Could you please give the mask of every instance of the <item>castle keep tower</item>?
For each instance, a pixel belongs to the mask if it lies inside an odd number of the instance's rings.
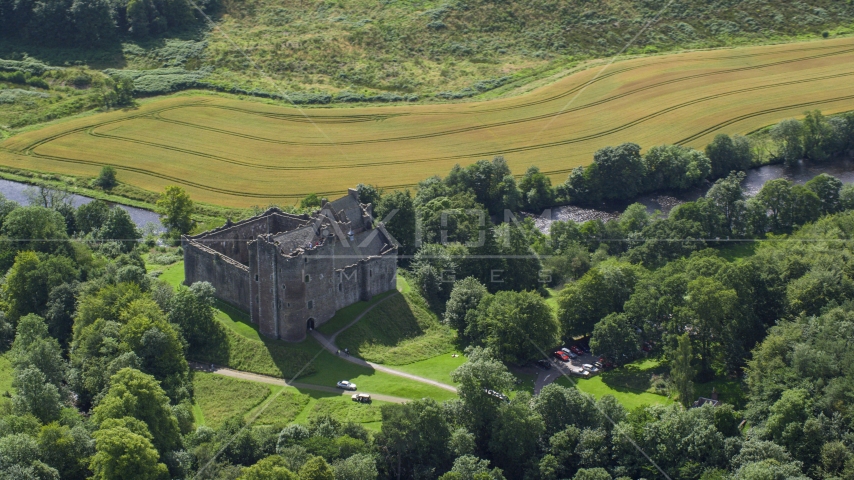
[[[332,202],[326,202],[312,215],[294,215],[272,208],[260,215],[194,236],[182,236],[186,286],[198,281],[209,281],[216,289],[217,298],[250,312],[252,322],[258,324],[260,332],[264,335],[289,341],[303,341],[309,328],[316,328],[331,318],[337,310],[362,300],[370,300],[373,296],[396,288],[397,244],[381,223],[373,228],[372,205],[360,203],[357,191],[349,188],[348,195]]]

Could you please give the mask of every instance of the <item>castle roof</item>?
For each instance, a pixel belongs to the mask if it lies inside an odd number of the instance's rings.
[[[272,239],[279,244],[282,251],[289,253],[299,248],[304,247],[315,242],[319,241],[313,225],[306,225],[295,230],[274,235],[273,235]]]
[[[345,196],[328,203],[327,206],[332,209],[337,217],[343,211],[345,218],[337,218],[338,221],[343,222],[356,222],[361,219],[364,211],[356,193],[351,190],[351,193]]]

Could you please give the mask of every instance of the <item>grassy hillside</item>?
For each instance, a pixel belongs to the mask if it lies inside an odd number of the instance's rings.
[[[184,185],[194,200],[241,208],[271,203],[290,204],[312,192],[335,197],[357,183],[370,183],[387,189],[409,187],[429,176],[447,172],[454,166],[502,154],[516,175],[535,164],[555,182],[563,182],[574,167],[589,164],[596,150],[631,140],[646,148],[659,144],[676,143],[702,148],[718,133],[746,133],[817,108],[828,114],[852,109],[851,80],[854,76],[854,37],[803,43],[677,54],[621,61],[608,67],[585,70],[520,96],[470,103],[301,110],[205,95],[184,95],[147,102],[136,109],[89,116],[19,134],[0,143],[0,166],[70,175],[95,177],[102,165],[114,165],[123,184],[156,192],[171,184]]]
[[[338,1],[272,0],[223,1],[219,25],[229,36],[209,33],[201,64],[213,65],[222,81],[244,82],[248,61],[230,42],[235,42],[286,90],[357,90],[412,92],[422,95],[487,88],[476,82],[515,75],[523,76],[577,59],[612,55],[621,51],[642,28],[660,12],[660,18],[637,38],[628,53],[739,44],[817,33],[853,23],[854,9],[848,1],[816,0],[797,2],[758,0],[749,2],[682,0],[662,11],[666,1],[607,0],[595,2],[580,0],[503,1],[485,0],[360,0]],[[272,87],[250,71],[253,86],[268,90]]]
[[[445,100],[505,94],[535,79],[563,73],[588,59],[608,57],[618,53],[637,54],[684,49],[740,45],[849,34],[854,24],[854,6],[847,0],[806,0],[795,2],[775,0],[730,1],[681,0],[664,9],[665,0],[545,0],[532,2],[519,0],[350,0],[346,1],[270,0],[223,0],[213,16],[217,29],[201,21],[187,30],[145,40],[119,39],[99,48],[54,48],[0,39],[0,72],[25,72],[29,78],[8,79],[0,76],[0,139],[21,127],[103,107],[112,86],[108,77],[131,76],[137,96],[159,95],[190,88],[202,88],[304,103],[325,103]],[[45,62],[37,70],[11,62]]]
[[[339,335],[336,342],[339,347],[349,349],[351,353],[369,361],[391,365],[403,365],[434,357],[453,350],[454,335],[448,327],[440,323],[435,314],[429,311],[422,298],[412,293],[396,295],[378,305],[369,312],[357,323]]]

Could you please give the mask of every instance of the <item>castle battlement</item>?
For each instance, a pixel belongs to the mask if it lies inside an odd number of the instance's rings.
[[[257,216],[235,223],[229,222],[223,226],[195,236],[182,236],[186,285],[199,281],[209,281],[216,289],[217,297],[249,312],[253,323],[257,323],[262,334],[290,341],[303,341],[308,330],[326,322],[340,309],[359,301],[366,301],[378,294],[396,288],[397,244],[381,223],[374,228],[371,204],[360,204],[357,192],[351,188],[346,196],[324,204],[312,215],[294,215],[272,208]]]

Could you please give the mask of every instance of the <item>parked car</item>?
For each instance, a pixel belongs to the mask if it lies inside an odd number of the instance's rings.
[[[551,369],[551,364],[548,360],[542,359],[541,359],[536,362],[537,365],[545,370],[547,370]]]
[[[594,366],[600,369],[603,368],[603,364],[600,362],[598,361],[593,363]]]
[[[351,397],[353,401],[361,403],[371,403],[371,397],[369,394],[361,393],[356,393],[358,394],[353,394]]]
[[[591,353],[591,349],[590,349],[589,345],[585,344],[580,344],[580,346],[581,350],[585,353]]]
[[[573,352],[568,348],[563,347],[565,348],[560,349],[564,352],[572,359],[575,359],[579,356]]]
[[[575,373],[583,377],[588,377],[592,374],[588,371],[586,370],[582,370],[578,372]]]
[[[589,364],[583,364],[582,367],[586,370],[592,373],[598,372],[599,370],[598,368],[593,365]]]
[[[344,380],[337,382],[337,387],[342,389],[355,391],[357,388],[356,384],[350,382],[345,380]]]
[[[651,352],[652,348],[652,346],[649,342],[645,342],[643,345],[642,350],[645,352]]]
[[[505,395],[501,393],[494,390],[488,389],[483,390],[489,395],[495,398],[505,402],[509,402],[509,398]]]
[[[562,361],[567,362],[571,361],[570,360],[570,359],[564,352],[559,350],[559,351],[554,352],[554,356]]]
[[[584,351],[582,349],[575,345],[569,347],[571,351],[577,355],[583,355],[584,353]]]

